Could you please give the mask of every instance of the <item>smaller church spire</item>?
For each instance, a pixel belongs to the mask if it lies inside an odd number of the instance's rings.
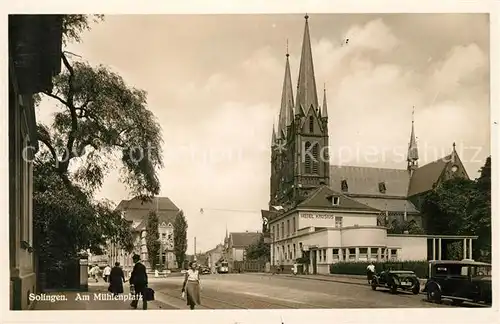
[[[291,123],[293,118],[293,108],[294,104],[293,95],[293,91],[291,77],[289,58],[288,49],[286,55],[285,67],[285,71],[282,91],[281,106],[279,115],[278,130],[278,138],[286,138],[286,134],[287,128]]]
[[[326,100],[326,82],[324,85],[324,91],[323,104],[322,108],[321,117],[326,118],[328,117],[327,98]]]
[[[271,145],[274,146],[276,143],[276,137],[275,124],[273,121],[272,137],[272,141]]]
[[[407,158],[408,166],[408,170],[415,170],[418,166],[418,158],[419,160],[418,149],[415,135],[414,124],[414,115],[415,109],[413,106],[412,115],[412,123],[410,139],[408,150]]]

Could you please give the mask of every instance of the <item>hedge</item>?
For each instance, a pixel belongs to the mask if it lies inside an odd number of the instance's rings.
[[[373,262],[377,273],[383,270],[385,263],[385,268],[390,267],[396,270],[407,270],[414,271],[419,278],[428,278],[428,261],[395,261],[397,262],[388,261],[386,262]],[[333,274],[364,275],[366,275],[367,267],[369,264],[369,262],[362,261],[358,262],[340,262],[330,265],[330,273]]]

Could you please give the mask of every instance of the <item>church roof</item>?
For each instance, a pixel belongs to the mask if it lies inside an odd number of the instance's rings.
[[[352,194],[372,196],[390,196],[407,197],[408,190],[410,179],[410,175],[407,170],[352,166],[336,166],[330,166],[330,185],[333,190],[341,190],[342,180],[346,180],[348,188],[347,195]],[[379,184],[383,182],[385,185],[385,193],[380,192]]]
[[[355,200],[359,202],[382,211],[395,212],[404,212],[405,210],[409,213],[417,213],[419,212],[413,204],[408,200],[399,198],[395,199],[387,198],[382,198],[356,197]]]
[[[362,203],[354,199],[348,197],[333,190],[327,186],[323,185],[315,190],[311,194],[307,199],[300,203],[297,207],[308,208],[331,208],[343,210],[359,210],[376,211],[376,209]],[[339,196],[339,205],[332,205],[332,196]]]

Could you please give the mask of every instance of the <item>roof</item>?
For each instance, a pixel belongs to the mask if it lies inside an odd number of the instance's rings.
[[[125,211],[125,219],[132,221],[138,222],[146,218],[150,211],[154,210],[158,210],[159,216],[164,215],[167,221],[175,217],[180,210],[169,198],[165,197],[160,197],[154,198],[150,201],[143,201],[136,197],[129,200],[122,200],[116,208],[116,210]]]
[[[405,210],[409,213],[420,213],[417,209],[409,200],[401,198],[393,199],[395,198],[374,198],[356,197],[355,200],[366,205],[379,210],[391,212],[404,212]]]
[[[311,194],[307,199],[300,203],[297,207],[314,208],[323,208],[346,209],[363,210],[376,211],[376,209],[361,203],[355,200],[344,195],[334,191],[327,186],[323,185],[314,190]],[[332,205],[332,196],[339,196],[339,205]]]
[[[415,170],[411,179],[409,188],[408,192],[408,196],[411,196],[431,190],[436,182],[438,181],[443,171],[450,160],[450,155],[449,155],[442,158],[432,162],[420,167]]]
[[[342,180],[347,180],[348,190],[345,195],[354,194],[372,196],[390,196],[407,197],[407,194],[410,181],[410,173],[404,169],[392,169],[354,166],[332,165],[330,168],[330,187],[334,190],[341,190],[341,186]],[[386,189],[385,193],[379,192],[379,183],[384,181]]]
[[[441,264],[445,265],[446,264],[451,264],[469,265],[480,266],[491,266],[491,264],[482,262],[478,262],[473,260],[431,260],[433,261],[428,261],[432,264]]]
[[[170,211],[159,211],[158,214],[159,225],[163,224],[164,222],[167,227],[169,223],[173,225],[178,212]],[[144,217],[140,223],[135,227],[135,229],[141,231],[141,230],[145,230],[147,225],[148,217]]]
[[[262,233],[250,232],[245,232],[241,233],[230,233],[230,238],[232,242],[232,247],[237,247],[235,248],[241,247],[245,248],[249,246],[258,242],[262,235]]]

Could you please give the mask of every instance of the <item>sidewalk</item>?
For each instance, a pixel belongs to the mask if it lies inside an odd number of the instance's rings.
[[[73,291],[63,292],[52,292],[44,293],[37,295],[44,300],[37,300],[33,310],[117,310],[133,310],[130,306],[130,290],[128,285],[124,285],[124,294],[120,295],[123,299],[119,300],[107,300],[107,290],[108,284],[100,281],[99,283],[90,282],[88,292],[82,292]],[[170,308],[156,301],[151,302],[148,302],[148,309],[155,309]],[[142,301],[139,301],[137,310],[142,310]],[[104,296],[100,299],[99,301],[99,296]]]

